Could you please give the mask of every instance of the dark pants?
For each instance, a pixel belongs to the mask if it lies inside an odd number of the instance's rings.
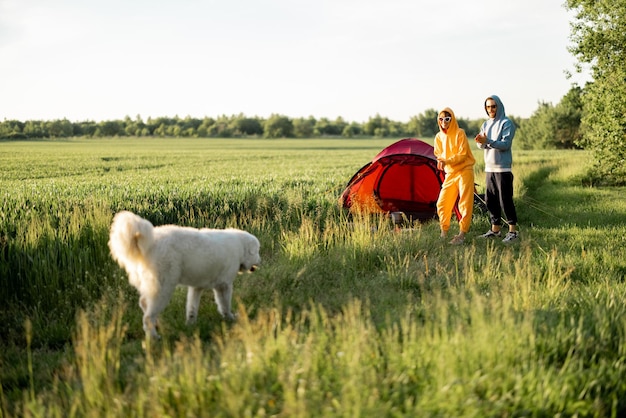
[[[502,211],[504,211],[508,225],[517,225],[517,216],[515,206],[513,200],[513,181],[514,177],[512,172],[504,172],[500,173],[486,172],[486,189],[485,200],[490,216],[491,224],[500,226],[502,223]]]

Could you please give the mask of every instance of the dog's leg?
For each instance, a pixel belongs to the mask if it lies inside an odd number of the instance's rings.
[[[200,300],[203,289],[201,288],[193,287],[189,286],[187,294],[186,313],[186,319],[188,325],[194,324],[197,318],[198,313],[199,309]]]
[[[146,335],[150,335],[152,339],[158,339],[160,338],[157,332],[157,317],[156,315],[152,316],[145,314],[144,313],[143,320],[143,328],[144,330]]]
[[[145,333],[150,335],[154,338],[158,338],[158,334],[156,332],[157,322],[156,324],[157,318],[155,317],[151,317],[147,314],[148,310],[148,306],[151,301],[147,297],[142,295],[139,299],[139,305],[142,310],[144,314],[143,319],[143,328]]]
[[[175,284],[170,284],[164,283],[157,294],[150,297],[146,296],[142,296],[140,300],[140,305],[144,308],[143,325],[144,331],[149,334],[154,338],[159,338],[156,328],[158,316],[165,308],[169,302],[176,286]]]
[[[147,301],[145,297],[144,296],[140,296],[139,303],[139,305],[143,312],[145,313],[147,309]]]
[[[235,320],[235,317],[231,311],[231,301],[233,288],[232,284],[226,284],[222,283],[224,284],[220,284],[213,289],[216,305],[217,303],[218,310],[223,317],[229,320]]]

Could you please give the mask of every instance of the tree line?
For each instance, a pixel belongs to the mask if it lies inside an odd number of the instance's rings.
[[[167,117],[149,118],[145,121],[138,115],[133,119],[128,116],[121,120],[71,122],[66,119],[47,121],[36,120],[28,121],[6,120],[0,123],[0,139],[28,139],[90,137],[161,137],[218,138],[316,138],[323,137],[346,138],[372,137],[377,138],[399,138],[408,137],[433,138],[438,131],[437,119],[438,110],[428,109],[418,115],[411,117],[407,123],[399,122],[377,115],[368,119],[365,123],[349,122],[340,117],[333,120],[326,118],[292,118],[274,113],[269,118],[249,117],[242,114],[229,116],[194,118]],[[581,137],[579,127],[581,122],[583,89],[576,86],[555,106],[543,101],[531,117],[526,119],[510,116],[518,130],[515,146],[522,149],[558,149],[577,148]],[[479,132],[481,125],[485,119],[471,119],[458,118],[459,126],[465,130],[469,139]]]
[[[202,138],[302,138],[325,137],[350,138],[359,137],[403,137],[414,136],[426,138],[433,137],[438,131],[436,109],[428,109],[423,113],[411,118],[408,123],[398,122],[379,115],[369,118],[365,123],[349,122],[340,117],[333,120],[326,118],[293,118],[275,113],[268,118],[250,117],[242,114],[227,116],[197,118],[189,117],[167,117],[149,118],[144,121],[139,114],[133,119],[127,115],[123,120],[91,121],[73,122],[66,119],[48,121],[38,120],[27,121],[7,120],[0,122],[0,138],[9,139],[27,139],[89,137],[179,137]],[[468,132],[477,132],[483,120],[470,120],[460,118],[458,124]]]

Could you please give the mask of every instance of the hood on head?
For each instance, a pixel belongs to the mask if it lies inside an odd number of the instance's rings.
[[[484,104],[485,111],[488,116],[488,113],[485,107],[486,105],[487,100],[491,99],[495,101],[497,106],[496,113],[496,115],[494,119],[495,120],[505,117],[506,115],[504,106],[500,98],[496,95],[491,95],[485,99]]]
[[[454,113],[451,108],[447,107],[446,107],[442,109],[437,113],[437,121],[440,132],[444,132],[439,123],[438,118],[441,117],[443,112],[445,112],[449,113],[451,117],[451,121],[449,126],[446,132],[450,133],[457,130],[458,128],[458,122]]]

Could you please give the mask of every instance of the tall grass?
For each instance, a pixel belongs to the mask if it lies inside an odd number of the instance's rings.
[[[420,303],[406,305],[399,318],[389,318],[382,327],[375,326],[370,316],[371,306],[354,298],[334,315],[315,302],[297,312],[268,307],[251,319],[240,304],[240,319],[231,329],[223,328],[214,341],[207,343],[197,335],[157,347],[149,347],[133,367],[133,373],[120,382],[124,338],[123,307],[118,307],[112,319],[97,308],[92,318],[81,314],[75,339],[73,363],[67,367],[62,383],[57,380],[48,394],[22,404],[17,412],[26,416],[60,416],[70,411],[79,415],[130,416],[452,416],[552,415],[605,416],[624,410],[622,379],[625,372],[623,342],[625,327],[624,288],[602,290],[589,299],[593,306],[583,315],[547,314],[542,310],[518,310],[519,297],[530,285],[521,277],[533,272],[524,269],[504,278],[513,284],[507,289],[484,293],[468,288],[434,292]],[[540,291],[555,284],[544,283],[535,290]]]
[[[105,140],[0,144],[2,209],[0,213],[0,270],[4,284],[1,289],[0,402],[3,416],[449,416],[617,416],[626,413],[624,278],[623,238],[626,234],[623,189],[587,189],[576,178],[584,152],[521,153],[516,157],[515,187],[523,239],[515,247],[473,239],[459,249],[439,240],[436,222],[395,229],[385,217],[347,217],[335,202],[350,176],[389,142],[381,141]],[[171,223],[195,226],[241,226],[260,237],[264,262],[259,272],[239,277],[234,287],[239,320],[233,325],[222,322],[208,296],[202,305],[197,327],[184,326],[184,290],[179,290],[161,318],[162,341],[144,341],[137,296],[107,252],[108,228],[114,212],[123,209],[133,210],[156,224]],[[489,227],[486,215],[476,212],[471,235]],[[483,178],[479,162],[477,180]]]

